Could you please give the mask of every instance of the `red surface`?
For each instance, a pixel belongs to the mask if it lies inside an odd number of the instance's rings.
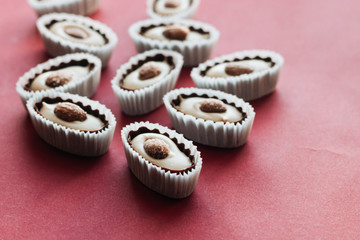
[[[276,92],[268,97],[252,102],[257,114],[248,143],[240,149],[225,150],[199,146],[204,162],[197,188],[191,197],[183,200],[171,200],[157,194],[143,186],[131,173],[127,166],[119,131],[123,126],[133,121],[146,120],[172,127],[164,106],[144,117],[126,117],[122,113],[110,86],[110,81],[121,64],[137,53],[127,33],[128,26],[135,21],[147,18],[145,11],[145,1],[103,0],[100,11],[92,16],[113,28],[119,36],[119,42],[108,67],[102,74],[102,81],[94,98],[111,108],[118,120],[116,132],[108,153],[97,159],[81,158],[64,153],[48,145],[40,139],[34,130],[15,90],[15,83],[22,74],[37,64],[49,59],[35,27],[36,16],[24,0],[2,1],[0,22],[1,36],[1,57],[0,104],[2,113],[0,143],[0,239],[162,239],[281,239],[360,239],[360,101],[359,64],[360,58],[359,1],[314,0],[293,1],[279,0],[239,1],[203,0],[195,18],[214,25],[222,32],[213,57],[244,49],[269,49],[281,53],[286,60]],[[194,86],[189,76],[189,69],[184,69],[177,87]]]

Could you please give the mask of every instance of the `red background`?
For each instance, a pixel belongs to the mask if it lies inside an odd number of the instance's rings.
[[[108,67],[103,71],[101,84],[93,98],[108,106],[116,116],[118,123],[113,141],[107,154],[99,158],[82,158],[61,152],[42,141],[35,132],[15,88],[18,78],[35,65],[48,59],[35,25],[36,15],[24,0],[2,1],[0,18],[1,40],[0,50],[1,54],[0,106],[2,114],[0,130],[0,239],[7,239],[147,239],[200,239],[360,239],[360,111],[359,64],[360,60],[359,1],[315,0],[294,1],[282,0],[235,1],[203,0],[194,19],[210,23],[221,31],[220,39],[213,53],[213,57],[247,49],[267,49],[277,51],[285,57],[285,63],[276,92],[260,100],[251,102],[256,112],[255,122],[247,144],[241,148],[228,150],[199,146],[204,162],[198,185],[191,197],[183,200],[172,200],[161,196],[142,185],[128,169],[119,133],[123,126],[134,121],[147,120],[171,127],[171,122],[163,106],[152,113],[141,117],[128,117],[123,115],[109,83],[118,68],[137,52],[126,31],[133,22],[146,18],[145,1],[103,0],[99,11],[90,17],[106,23],[119,35],[119,41]],[[189,75],[190,69],[183,69],[177,87],[194,86]]]

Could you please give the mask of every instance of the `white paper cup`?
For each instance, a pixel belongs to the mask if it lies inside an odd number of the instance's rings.
[[[91,97],[97,89],[98,85],[100,81],[101,73],[101,62],[99,58],[90,54],[84,53],[76,53],[72,54],[69,54],[51,59],[43,63],[39,64],[21,76],[16,84],[16,89],[18,93],[21,98],[24,105],[28,99],[32,97],[35,93],[42,92],[46,92],[52,90],[62,92],[66,92],[76,94],[83,96]],[[80,79],[75,79],[67,84],[62,86],[47,90],[35,91],[30,91],[26,89],[26,85],[29,84],[30,80],[33,79],[40,74],[49,71],[54,68],[56,68],[63,64],[71,66],[71,62],[78,62],[84,60],[86,60],[92,67],[90,71],[87,75]]]
[[[178,79],[183,63],[183,56],[176,52],[165,50],[150,50],[132,57],[129,61],[121,66],[116,75],[111,82],[113,90],[118,100],[123,112],[128,115],[142,115],[151,112],[163,104],[162,99],[167,92],[174,88]],[[158,55],[162,55],[165,57],[170,57],[173,59],[174,67],[162,80],[154,84],[144,88],[135,90],[128,90],[121,87],[120,84],[121,80],[135,67],[140,67],[138,62],[144,62]]]
[[[191,141],[185,139],[181,134],[160,125],[147,122],[143,122],[137,123],[137,122],[126,126],[122,129],[121,134],[128,165],[133,174],[145,185],[151,189],[161,194],[171,198],[184,198],[189,196],[193,191],[197,184],[202,165],[202,159],[199,152],[196,147]],[[190,151],[190,154],[193,158],[194,166],[190,169],[180,172],[173,172],[169,170],[166,170],[158,166],[151,163],[133,149],[128,140],[130,132],[137,132],[140,128],[144,129],[145,128],[151,131],[156,131],[161,134],[168,134],[169,138],[176,139],[177,144],[184,144],[184,148]]]
[[[271,51],[263,50],[247,50],[223,56],[209,60],[192,69],[191,76],[195,84],[199,88],[207,88],[219,90],[233,94],[248,101],[257,99],[269,94],[275,90],[279,77],[280,71],[283,65],[284,61],[283,57],[279,54]],[[269,69],[258,72],[223,78],[217,77],[219,78],[208,77],[201,73],[211,67],[224,62],[231,62],[235,60],[241,60],[245,58],[254,59],[252,58],[259,57],[263,59],[267,59],[270,58],[274,65]]]
[[[29,5],[34,9],[38,16],[42,16],[42,15],[55,12],[59,12],[75,14],[80,15],[89,15],[93,13],[98,9],[100,4],[100,0],[71,0],[51,1],[28,0]]]
[[[116,124],[116,120],[110,109],[96,101],[91,100],[87,98],[72,94],[51,91],[49,92],[36,94],[26,102],[26,106],[35,130],[42,139],[51,145],[66,152],[82,156],[94,157],[102,155],[107,152],[108,149],[113,138]],[[58,98],[64,101],[70,101],[74,103],[79,103],[85,106],[89,106],[94,111],[98,111],[99,115],[104,117],[107,124],[103,129],[94,132],[71,129],[47,119],[35,110],[35,104],[42,102],[44,98],[54,99]]]
[[[159,18],[174,18],[183,19],[192,18],[196,12],[200,3],[200,0],[191,0],[191,3],[189,7],[185,10],[174,14],[164,15],[157,13],[155,10],[154,4],[155,4],[157,0],[147,0],[147,13],[151,19],[152,18],[156,19]]]
[[[149,20],[140,21],[135,23],[131,25],[129,29],[129,33],[135,45],[138,52],[143,52],[147,50],[154,49],[166,49],[176,51],[182,54],[184,58],[184,66],[192,66],[197,65],[202,62],[208,59],[210,56],[214,47],[218,40],[220,34],[219,31],[212,26],[204,23],[192,20],[182,19],[147,19]],[[209,38],[198,41],[186,41],[170,40],[172,41],[164,40],[156,40],[145,37],[141,34],[141,29],[145,27],[155,26],[170,25],[172,24],[179,24],[209,33]]]
[[[102,62],[102,66],[106,67],[113,51],[117,43],[118,39],[114,31],[104,24],[87,17],[80,16],[71,14],[61,13],[52,13],[44,15],[37,20],[37,27],[40,33],[46,49],[47,53],[52,56],[58,56],[63,55],[68,53],[83,52],[90,53],[100,58]],[[47,26],[55,21],[64,21],[64,20],[80,24],[93,29],[98,32],[102,35],[107,39],[107,43],[101,46],[91,46],[80,43],[76,43],[62,38],[50,31]]]
[[[175,130],[183,134],[187,138],[195,142],[210,146],[225,148],[234,148],[245,144],[251,131],[255,116],[254,110],[252,106],[234,95],[215,90],[208,89],[188,88],[182,88],[180,89],[176,89],[171,91],[164,96],[164,103],[167,110],[173,126]],[[172,103],[176,99],[181,95],[190,96],[195,93],[198,96],[206,96],[210,98],[216,98],[233,105],[237,108],[241,108],[241,111],[246,114],[246,118],[239,122],[233,123],[229,122],[206,120],[199,118],[197,118],[189,114],[185,114],[174,107]]]

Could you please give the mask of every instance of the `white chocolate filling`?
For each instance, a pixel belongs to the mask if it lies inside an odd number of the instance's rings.
[[[136,151],[147,160],[157,166],[171,170],[179,171],[188,169],[193,165],[189,157],[184,154],[171,139],[164,135],[155,133],[145,133],[141,134],[132,139],[131,144],[135,151]],[[160,139],[167,143],[169,147],[169,154],[166,158],[162,159],[155,159],[147,154],[144,148],[144,142],[149,139]]]
[[[171,69],[169,65],[165,62],[156,62],[156,65],[161,69],[161,73],[157,76],[149,79],[143,80],[142,81],[139,77],[139,72],[141,67],[138,68],[126,76],[124,80],[122,82],[121,87],[124,88],[134,90],[144,88],[154,84],[164,79],[167,74],[169,74],[169,73]]]
[[[265,70],[270,68],[271,67],[271,63],[256,59],[252,59],[250,60],[244,60],[218,64],[212,67],[206,72],[206,76],[211,77],[229,77],[232,75],[228,75],[225,71],[226,66],[231,63],[235,63],[242,67],[243,68],[248,68],[253,70],[253,72],[257,72]]]
[[[47,119],[53,122],[58,124],[72,129],[88,131],[97,131],[103,128],[104,127],[104,123],[98,118],[92,115],[87,113],[87,119],[84,121],[78,121],[68,122],[63,120],[59,118],[55,115],[54,110],[56,106],[58,103],[51,104],[44,102],[43,102],[40,110],[40,114]]]
[[[166,7],[166,4],[167,0],[157,0],[159,1],[155,1],[154,11],[160,15],[173,15],[182,12],[186,10],[190,7],[190,0],[181,0],[179,6],[175,8],[172,8]]]
[[[57,22],[50,26],[49,30],[58,36],[66,40],[76,43],[78,43],[91,46],[101,46],[106,44],[106,42],[104,38],[101,34],[94,30],[82,24],[76,23],[77,22],[65,21],[60,21],[62,22]],[[87,38],[77,38],[70,35],[65,32],[66,27],[75,27],[80,29],[87,34]]]
[[[181,98],[181,101],[179,106],[175,106],[176,109],[186,114],[192,115],[192,116],[206,120],[211,120],[215,122],[219,121],[228,122],[237,122],[242,120],[243,118],[243,114],[235,107],[225,103],[224,104],[226,108],[226,111],[221,113],[215,113],[203,112],[200,108],[201,104],[204,100],[211,99],[213,98],[193,97],[189,97],[187,98]]]
[[[79,80],[88,74],[89,70],[88,67],[78,66],[70,66],[57,70],[45,72],[39,75],[34,79],[29,88],[30,90],[35,91],[45,90],[50,89],[54,89],[45,84],[48,77],[52,74],[57,72],[66,74],[70,74],[71,78],[69,82],[63,85],[63,86],[70,83],[70,82]]]
[[[151,28],[147,30],[147,31],[143,33],[143,36],[151,39],[158,40],[175,41],[170,39],[169,39],[164,36],[163,33],[166,28],[166,26],[159,26],[157,27]],[[197,41],[201,40],[206,39],[209,37],[207,34],[202,34],[198,32],[194,31],[190,31],[187,35],[185,40],[183,41]]]

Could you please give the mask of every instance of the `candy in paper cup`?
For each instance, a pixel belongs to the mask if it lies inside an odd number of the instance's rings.
[[[178,199],[188,197],[194,190],[197,184],[202,166],[202,159],[196,146],[190,141],[186,139],[180,134],[161,125],[147,122],[135,122],[124,127],[121,132],[121,135],[129,168],[132,172],[144,185],[157,192],[168,197]],[[152,159],[147,150],[139,151],[135,150],[140,145],[139,149],[148,149],[149,143],[155,139],[164,139],[163,143],[168,141],[169,152],[165,158]],[[173,170],[165,167],[161,167],[162,161],[175,162],[180,161],[181,156],[186,156],[191,162],[191,166],[183,170]],[[135,143],[134,138],[139,137],[151,141],[145,141],[143,146],[141,140]],[[150,161],[159,161],[159,165]],[[147,134],[144,138],[142,134]]]
[[[82,15],[89,15],[93,13],[98,9],[100,4],[100,0],[69,0],[53,1],[55,0],[50,1],[28,0],[29,5],[33,8],[38,15],[39,16],[50,13],[57,12],[69,13],[73,14]]]
[[[116,124],[116,120],[110,109],[96,101],[91,100],[85,97],[68,93],[50,91],[36,94],[26,102],[26,106],[35,130],[42,139],[51,145],[66,152],[82,156],[93,157],[102,155],[106,153],[113,138]],[[73,104],[69,107],[62,106],[53,108],[53,104],[59,105],[61,102],[67,106]],[[79,118],[84,116],[81,111],[85,111],[86,120]],[[73,108],[74,103],[77,108]],[[80,112],[78,108],[82,109]]]
[[[183,55],[184,59],[184,66],[192,66],[197,65],[209,58],[220,35],[217,29],[210,25],[197,21],[185,19],[151,19],[137,22],[130,26],[129,33],[135,45],[138,52],[142,52],[151,49],[165,49],[177,51]],[[189,29],[198,35],[205,36],[201,39],[191,40],[179,40],[157,39],[146,37],[143,34],[150,29],[156,27],[167,27],[173,25],[182,26]],[[158,37],[162,38],[163,34],[160,29],[158,33]]]
[[[37,21],[37,27],[40,33],[45,46],[45,48],[48,54],[53,57],[63,55],[68,53],[83,52],[90,53],[100,58],[102,62],[102,66],[106,67],[109,60],[118,40],[117,36],[112,29],[104,24],[87,17],[64,13],[51,13],[42,16]],[[61,24],[65,26],[58,25],[56,34],[49,29],[56,24]],[[104,41],[101,43],[93,43],[94,39],[97,41]]]
[[[69,54],[51,59],[32,68],[22,76],[21,76],[16,84],[16,89],[22,100],[23,104],[36,93],[41,92],[45,92],[53,90],[61,92],[67,92],[84,96],[91,97],[97,89],[101,75],[101,60],[93,55],[85,53],[75,53],[73,54]],[[45,81],[52,77],[55,78],[59,76],[57,74],[59,70],[64,69],[70,67],[80,67],[88,70],[88,73],[79,77],[75,74],[72,74],[72,70],[67,71],[70,75],[70,79],[68,74],[63,77],[71,80],[69,82],[63,85],[55,86],[48,86]],[[34,91],[31,86],[36,78],[39,88]],[[45,73],[48,75],[38,80],[37,77]]]
[[[233,94],[248,101],[257,99],[269,94],[275,90],[279,77],[280,71],[283,65],[284,61],[283,57],[279,54],[271,51],[263,50],[248,50],[239,52],[223,56],[209,60],[192,69],[191,77],[198,88],[209,88],[219,90]],[[269,67],[258,71],[254,71],[251,73],[234,76],[230,76],[210,77],[206,75],[207,71],[213,67],[218,66],[222,64],[247,60],[255,60],[253,59],[263,61],[269,64]]]
[[[177,1],[178,3],[167,0],[147,0],[147,12],[150,18],[182,18],[180,19],[192,18],[196,11],[200,3],[200,0],[183,0]]]
[[[195,142],[210,146],[225,148],[233,148],[241,146],[246,143],[254,122],[255,114],[253,107],[234,95],[220,91],[208,89],[188,88],[183,88],[179,89],[175,89],[169,92],[164,96],[163,100],[173,126],[175,130],[182,134],[187,138]],[[180,104],[183,99],[188,99],[191,97],[198,97],[201,99],[186,103],[191,112],[180,108]],[[220,107],[226,108],[218,112],[215,105],[213,98],[217,103],[220,99],[221,103]],[[203,110],[203,105],[209,109]]]
[[[183,63],[183,59],[182,55],[176,52],[167,50],[161,50],[153,49],[155,50],[150,50],[132,57],[129,61],[121,66],[116,75],[111,82],[113,90],[118,100],[123,112],[128,115],[142,115],[151,112],[163,104],[162,99],[167,92],[174,88],[178,79]],[[169,73],[158,76],[158,81],[148,86],[134,90],[124,88],[121,83],[130,74],[136,71],[139,71],[139,68],[149,61],[156,61],[165,62],[171,65]],[[136,81],[152,81],[150,80],[139,80],[139,76],[135,77]]]

